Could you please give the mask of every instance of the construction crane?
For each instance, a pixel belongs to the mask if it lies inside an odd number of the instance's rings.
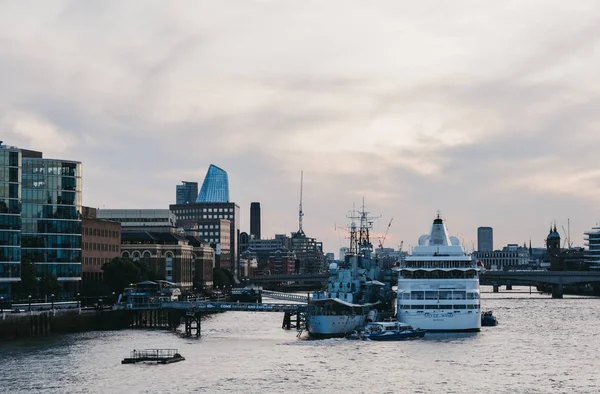
[[[393,220],[393,218],[392,218],[389,223],[385,232],[385,233],[381,240],[380,238],[379,244],[379,248],[382,249],[383,249],[383,245],[386,239],[391,225]]]
[[[572,246],[570,239],[570,222],[570,220],[568,224],[569,230],[569,231],[565,230],[564,226],[561,225],[563,231],[565,235],[565,239],[563,243],[563,247],[564,249],[566,245],[570,250]]]

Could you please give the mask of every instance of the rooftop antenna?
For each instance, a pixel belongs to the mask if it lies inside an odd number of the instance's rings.
[[[304,234],[302,226],[302,217],[304,216],[302,204],[303,186],[303,171],[301,171],[301,185],[300,194],[299,213],[299,229],[298,233],[303,234]]]

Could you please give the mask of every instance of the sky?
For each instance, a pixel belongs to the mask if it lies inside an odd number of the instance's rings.
[[[0,138],[5,144],[44,151],[44,157],[78,160],[83,163],[83,204],[101,208],[166,208],[175,201],[175,186],[183,180],[201,182],[211,162],[229,172],[230,198],[241,207],[241,231],[249,231],[249,202],[261,202],[263,238],[297,230],[301,170],[304,174],[303,201],[305,233],[324,242],[324,252],[336,252],[347,243],[347,213],[363,203],[374,218],[374,242],[377,246],[392,219],[384,246],[408,250],[429,227],[439,209],[451,235],[457,236],[469,251],[476,246],[477,226],[493,226],[495,249],[510,243],[530,242],[541,248],[552,222],[564,237],[569,222],[573,244],[583,245],[583,232],[600,223],[600,4],[597,0],[569,2],[548,0],[487,2],[477,1],[215,1],[15,1],[0,1]]]

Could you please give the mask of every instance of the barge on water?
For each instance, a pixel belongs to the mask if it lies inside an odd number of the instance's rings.
[[[161,364],[167,364],[171,363],[185,360],[185,358],[179,354],[178,349],[149,349],[135,350],[135,349],[130,353],[130,357],[123,359],[121,363],[124,364],[132,364],[140,362],[147,362]]]

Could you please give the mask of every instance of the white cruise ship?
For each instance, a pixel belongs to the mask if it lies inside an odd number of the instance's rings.
[[[433,223],[430,234],[421,236],[411,255],[400,263],[399,271],[397,301],[397,320],[428,331],[480,331],[481,324],[479,273],[481,269],[465,251],[456,237],[449,237],[443,221],[438,215]]]

